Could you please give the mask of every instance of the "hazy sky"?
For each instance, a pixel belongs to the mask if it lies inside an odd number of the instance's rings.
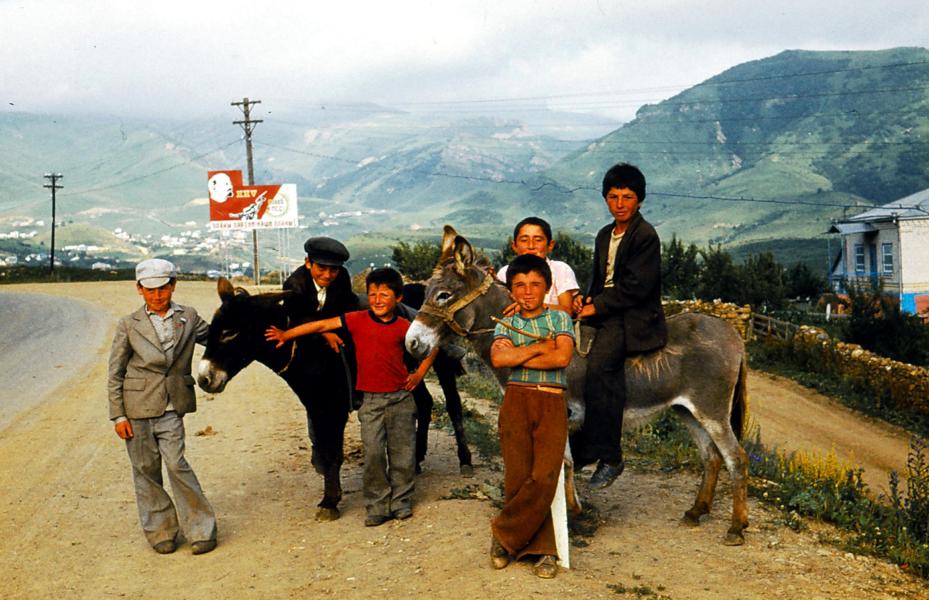
[[[567,2],[514,0],[333,2],[217,1],[0,0],[0,100],[5,111],[46,112],[100,112],[119,115],[200,116],[230,113],[229,102],[245,96],[262,99],[264,109],[292,110],[357,102],[372,102],[416,108],[477,113],[488,109],[485,100],[503,99],[510,107],[540,100],[551,108],[596,112],[628,120],[642,103],[658,101],[741,62],[766,57],[786,49],[857,50],[929,44],[929,0],[820,1],[760,0],[578,0]]]

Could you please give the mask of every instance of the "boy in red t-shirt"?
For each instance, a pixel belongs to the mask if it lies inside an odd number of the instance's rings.
[[[400,273],[390,268],[379,268],[368,274],[366,281],[369,310],[350,312],[339,316],[303,324],[285,331],[273,326],[266,330],[265,337],[280,346],[287,341],[299,336],[330,331],[345,327],[354,339],[358,366],[357,389],[365,394],[363,403],[358,413],[365,456],[363,489],[367,504],[366,526],[379,526],[392,518],[403,519],[411,517],[415,469],[415,428],[416,408],[411,392],[420,382],[434,360],[436,351],[426,358],[414,373],[409,373],[404,363],[405,337],[410,322],[396,315],[395,310],[402,297],[403,282]]]

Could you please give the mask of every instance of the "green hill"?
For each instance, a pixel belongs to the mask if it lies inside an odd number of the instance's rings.
[[[603,172],[619,160],[638,164],[650,182],[643,211],[666,240],[673,234],[690,243],[721,243],[738,253],[760,247],[788,256],[800,246],[810,249],[812,262],[821,237],[830,221],[929,187],[929,51],[921,47],[862,52],[818,52],[794,50],[736,66],[667,100],[640,108],[634,120],[593,141],[572,142],[532,130],[519,120],[411,114],[372,105],[302,114],[273,111],[255,132],[255,180],[298,184],[303,228],[287,240],[266,242],[265,253],[298,256],[304,236],[326,234],[356,242],[364,260],[382,260],[390,240],[436,238],[445,221],[496,250],[517,220],[532,213],[548,218],[555,228],[586,240],[609,218],[598,190]],[[156,236],[204,226],[206,170],[244,166],[244,146],[232,112],[219,118],[167,122],[11,113],[0,115],[0,229],[22,217],[47,220],[51,211],[42,173],[53,170],[64,173],[58,204],[59,219],[83,225],[90,239],[119,226],[134,234]],[[548,116],[549,121],[571,124],[569,116]],[[575,121],[583,127],[591,116],[581,115]]]
[[[854,206],[880,204],[929,187],[929,51],[918,47],[869,52],[823,52],[787,51],[773,57],[736,66],[662,103],[642,107],[633,121],[559,162],[544,174],[562,190],[583,187],[578,211],[570,211],[569,223],[576,213],[592,211],[599,200],[599,182],[604,171],[618,160],[640,165],[649,180],[649,194],[644,210],[666,238],[673,232],[685,240],[735,245],[776,238],[812,238],[826,230],[829,219],[862,210]],[[564,211],[564,199],[545,203],[553,216]]]

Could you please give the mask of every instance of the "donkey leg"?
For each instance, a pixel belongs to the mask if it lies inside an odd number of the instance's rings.
[[[340,474],[343,458],[344,429],[348,414],[340,412],[335,414],[314,411],[312,415],[308,409],[308,427],[312,448],[312,463],[315,469],[324,479],[324,495],[318,506],[315,517],[321,521],[331,521],[339,518],[340,514],[338,505],[342,497]]]
[[[342,462],[340,459],[329,466],[324,475],[324,496],[318,505],[315,516],[316,520],[323,521],[332,521],[340,518],[340,512],[338,508],[338,504],[342,497],[342,491],[340,477],[340,473]]]
[[[724,541],[725,545],[744,545],[744,529],[748,527],[747,492],[748,470],[748,461],[746,452],[741,446],[727,420],[721,423],[715,423],[707,427],[708,432],[716,445],[724,460],[732,481],[733,509],[731,524]]]
[[[685,512],[682,522],[687,525],[698,526],[700,517],[710,512],[714,496],[719,473],[723,460],[714,443],[706,431],[689,411],[679,409],[677,413],[687,427],[698,446],[703,464],[703,472],[702,477],[693,506]]]
[[[454,369],[444,367],[435,370],[446,400],[446,409],[454,431],[461,474],[466,477],[473,477],[472,457],[468,445],[464,428],[462,402],[458,391]]]
[[[434,401],[424,382],[421,382],[413,391],[413,396],[416,408],[416,421],[415,460],[417,474],[422,472],[421,464],[424,460],[427,452],[428,442],[428,432],[432,414],[432,409]]]

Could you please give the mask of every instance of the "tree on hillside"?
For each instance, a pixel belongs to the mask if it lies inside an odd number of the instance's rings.
[[[739,288],[737,293],[739,303],[749,304],[756,310],[762,311],[781,308],[785,303],[785,293],[786,289],[784,268],[775,260],[772,253],[766,252],[750,256],[739,269]]]
[[[789,269],[786,275],[786,296],[791,299],[802,298],[815,298],[826,291],[826,286],[825,279],[817,275],[804,263],[797,262],[793,267]]]
[[[737,295],[739,287],[739,271],[730,254],[722,249],[721,244],[715,247],[711,245],[699,252],[702,259],[702,267],[698,281],[697,292],[698,297],[705,300],[719,299],[732,302],[739,302]]]
[[[573,270],[581,291],[585,293],[589,286],[592,275],[592,249],[563,232],[557,232],[555,236],[556,245],[550,255],[552,259],[566,262]]]
[[[402,241],[392,248],[392,262],[401,273],[407,278],[414,281],[428,280],[441,255],[441,248],[438,243],[422,241],[412,245]]]
[[[663,245],[661,257],[661,267],[663,295],[672,299],[685,299],[692,298],[697,294],[697,290],[700,279],[700,266],[697,260],[700,253],[696,245],[692,243],[686,247],[682,241],[675,234],[669,243]]]

